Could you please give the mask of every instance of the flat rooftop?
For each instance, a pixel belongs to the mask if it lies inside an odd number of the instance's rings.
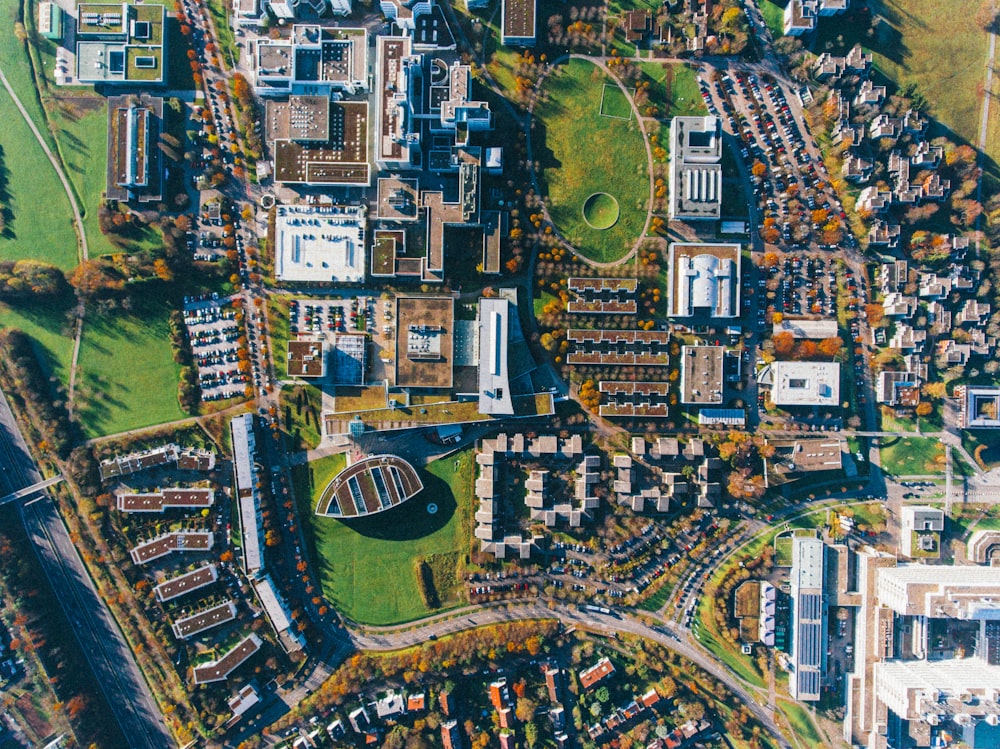
[[[601,381],[598,389],[605,396],[599,408],[600,415],[607,417],[631,417],[664,418],[668,416],[670,383],[664,382],[635,382]]]
[[[670,338],[669,333],[660,331],[571,329],[567,333],[567,340],[575,345],[567,356],[566,360],[568,364],[595,364],[633,366],[664,366],[669,362],[668,349]]]
[[[323,341],[301,340],[288,341],[288,350],[287,371],[289,376],[295,376],[313,378],[318,378],[324,376],[325,347]]]
[[[502,7],[502,37],[516,39],[534,39],[536,35],[537,0],[503,0]]]
[[[497,415],[512,415],[514,411],[509,380],[508,345],[510,338],[510,304],[506,298],[481,298],[479,304],[478,316],[479,338],[478,385],[479,413]]]
[[[394,176],[380,177],[377,182],[377,217],[382,220],[395,221],[416,221],[419,217],[419,210],[420,204],[418,179],[412,178],[402,178]]]
[[[308,133],[319,134],[320,126],[306,121],[294,122],[287,102],[268,102],[266,121],[270,138],[273,142],[274,178],[276,182],[299,184],[328,185],[370,185],[370,166],[368,162],[368,102],[331,102],[329,106],[327,136],[326,140],[294,140],[295,133]],[[274,137],[285,134],[286,138]]]
[[[309,206],[278,206],[275,221],[275,233],[276,277],[283,282],[354,283],[363,281],[365,276],[365,217],[362,209],[348,206],[321,207]]]
[[[376,154],[379,161],[404,162],[409,161],[409,148],[404,141],[404,135],[407,127],[406,111],[407,74],[403,63],[412,53],[411,40],[407,37],[378,36],[377,41],[377,82],[380,99],[378,105],[376,134]]]
[[[568,290],[576,295],[567,305],[567,311],[571,313],[612,314],[635,314],[637,310],[636,292],[637,288],[637,278],[585,278],[573,277],[568,280]]]
[[[268,140],[318,141],[323,142],[330,140],[330,124],[331,104],[328,96],[293,96],[286,101],[268,100],[266,104],[266,113],[265,120]]]
[[[175,636],[180,639],[188,639],[208,630],[235,620],[236,616],[236,608],[232,601],[226,601],[199,612],[176,620],[172,625],[172,630]]]
[[[724,363],[725,349],[721,346],[683,346],[681,350],[681,403],[688,404],[720,405],[723,401],[724,381]]]
[[[161,513],[168,509],[175,508],[191,509],[211,507],[214,503],[214,490],[210,488],[172,488],[153,493],[135,493],[121,492],[117,494],[117,509],[122,512],[131,513]]]
[[[840,364],[836,362],[807,362],[777,361],[772,364],[773,380],[771,399],[776,405],[791,406],[839,406],[840,374]]]
[[[396,345],[396,369],[395,386],[400,387],[429,388],[451,388],[453,379],[454,300],[450,297],[397,296],[396,322],[397,326]]]

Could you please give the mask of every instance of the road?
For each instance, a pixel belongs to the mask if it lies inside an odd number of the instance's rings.
[[[41,491],[27,497],[19,507],[23,523],[45,573],[94,674],[94,683],[100,687],[122,732],[133,749],[161,749],[174,745],[149,689],[115,620],[94,586],[51,497]],[[38,483],[42,480],[4,395],[0,392],[0,464],[7,493]]]

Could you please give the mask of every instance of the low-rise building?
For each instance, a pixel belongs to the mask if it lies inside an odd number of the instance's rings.
[[[699,117],[674,117],[671,122],[670,138],[669,209],[670,218],[682,220],[717,220],[721,217],[722,195],[722,138],[721,121],[715,116]]]
[[[840,364],[836,362],[815,362],[777,361],[770,365],[772,377],[771,401],[780,406],[801,406],[834,407],[840,405]]]

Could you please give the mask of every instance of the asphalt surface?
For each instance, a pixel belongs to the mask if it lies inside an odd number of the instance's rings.
[[[40,491],[25,497],[19,507],[23,523],[45,573],[94,674],[94,682],[102,691],[128,745],[134,749],[163,749],[174,745],[150,691],[114,618],[95,588],[60,516],[57,507],[47,492]],[[4,395],[0,392],[0,475],[7,492],[35,484],[42,480]]]

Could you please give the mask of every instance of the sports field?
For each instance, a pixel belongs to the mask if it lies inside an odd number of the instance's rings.
[[[295,486],[302,518],[308,517],[307,533],[324,594],[341,613],[359,623],[388,624],[408,621],[432,613],[423,601],[414,568],[419,560],[425,560],[432,568],[435,587],[444,608],[461,601],[461,570],[466,562],[471,536],[473,466],[472,451],[467,450],[431,464],[420,472],[425,488],[421,494],[399,507],[377,516],[347,522],[314,515],[313,504],[327,484],[346,464],[342,455],[326,457],[295,469]],[[427,510],[429,502],[437,505],[437,512],[432,515]]]
[[[535,108],[536,126],[532,131],[534,158],[541,163],[544,181],[543,189],[551,199],[550,216],[564,236],[586,256],[605,263],[618,260],[629,252],[644,228],[649,191],[649,177],[643,137],[635,121],[601,116],[602,95],[611,89],[612,82],[593,64],[585,60],[572,59],[551,73],[544,84],[547,97]],[[583,217],[583,207],[588,197],[601,191],[617,199],[620,209],[619,219],[612,227],[602,230],[589,227]]]

